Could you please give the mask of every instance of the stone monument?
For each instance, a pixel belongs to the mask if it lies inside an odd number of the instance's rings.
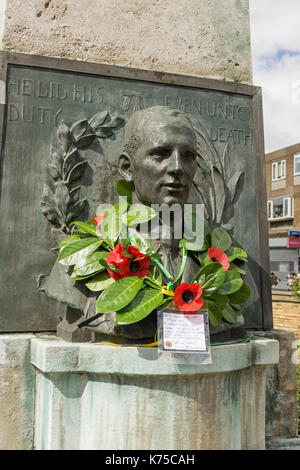
[[[166,205],[174,208],[177,204],[183,208],[188,203],[197,167],[197,157],[205,161],[208,157],[198,149],[196,134],[187,113],[165,106],[156,106],[134,113],[125,126],[123,151],[119,158],[118,166],[120,174],[133,186],[133,202],[153,206]],[[114,336],[123,338],[123,341],[148,339],[153,341],[157,328],[156,310],[142,321],[126,326],[115,326],[113,314],[104,315],[99,320],[99,315],[95,315],[96,296],[79,282],[73,283],[63,268],[56,265],[49,280],[45,282],[43,288],[49,296],[69,302],[64,320],[58,326],[57,332],[63,339],[77,341],[91,338],[87,333],[78,329],[84,325],[96,333],[95,339],[115,340]],[[163,239],[160,229],[160,240],[152,240],[157,252],[162,254],[162,263],[170,274],[175,278],[180,269],[182,258],[182,250],[179,245],[180,238],[174,238],[175,223],[181,224],[183,220],[172,220],[168,229],[168,239]],[[239,314],[238,323],[234,326],[225,321],[222,325],[211,329],[211,339],[213,343],[223,341],[240,340],[246,337],[246,333],[242,326],[246,320]],[[200,268],[200,264],[190,252],[181,281],[190,284]],[[217,193],[227,190],[220,185],[216,189],[217,195],[225,200],[225,196]],[[200,179],[198,183],[202,193],[205,194],[204,185],[208,183]],[[164,285],[169,282],[163,273]],[[50,206],[46,205],[46,217]],[[229,209],[224,203],[224,211]],[[80,293],[76,292],[79,287]],[[174,287],[178,285],[178,280]]]
[[[260,88],[252,87],[248,0],[196,0],[151,2],[145,7],[136,0],[129,0],[122,6],[118,0],[88,1],[84,9],[80,0],[32,2],[25,6],[21,0],[0,2],[3,19],[0,28],[1,49],[0,89],[7,92],[0,95],[1,167],[1,238],[0,296],[3,307],[0,312],[1,334],[0,350],[2,423],[0,437],[0,449],[29,449],[168,449],[253,449],[264,448],[264,392],[267,367],[278,360],[277,341],[263,339],[212,348],[213,365],[177,366],[166,356],[159,362],[155,348],[113,347],[63,341],[54,334],[71,300],[47,295],[50,279],[61,280],[55,270],[59,243],[70,231],[69,222],[93,218],[100,202],[116,202],[115,186],[126,124],[135,112],[156,106],[168,106],[189,114],[197,140],[197,167],[190,194],[190,202],[204,202],[207,219],[215,226],[224,225],[231,233],[236,244],[247,249],[253,296],[244,313],[246,329],[272,329],[268,274],[265,213],[261,100]],[[73,307],[81,318],[84,295],[78,289]],[[68,153],[72,153],[64,167],[56,170]],[[178,427],[178,415],[185,418]]]

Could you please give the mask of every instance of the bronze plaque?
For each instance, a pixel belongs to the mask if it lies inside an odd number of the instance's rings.
[[[115,182],[118,177],[117,162],[122,149],[123,135],[122,122],[126,122],[133,112],[156,105],[164,105],[177,108],[189,114],[195,128],[202,157],[194,183],[191,201],[205,204],[205,210],[211,225],[221,225],[230,231],[233,241],[243,247],[249,254],[249,275],[246,281],[251,287],[252,297],[244,312],[247,328],[272,328],[271,296],[270,292],[263,135],[260,88],[236,83],[58,59],[9,53],[1,53],[1,78],[6,90],[6,97],[2,96],[1,113],[2,139],[1,171],[0,288],[1,307],[0,314],[0,332],[54,330],[65,309],[63,304],[47,297],[41,288],[44,278],[49,275],[57,256],[56,249],[61,231],[54,224],[64,231],[71,220],[86,220],[94,216],[96,208],[102,202],[116,202]],[[70,194],[58,196],[59,215],[51,210],[47,198],[47,187],[54,181],[59,183],[63,176],[57,173],[57,149],[66,150],[75,137],[77,149]]]

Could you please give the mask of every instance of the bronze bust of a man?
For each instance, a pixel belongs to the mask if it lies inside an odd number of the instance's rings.
[[[164,204],[171,206],[178,203],[181,207],[188,202],[193,181],[197,167],[196,157],[197,153],[197,141],[193,125],[187,114],[175,109],[163,106],[156,106],[134,113],[126,124],[124,132],[124,146],[123,151],[119,158],[119,172],[126,181],[132,183],[133,191],[133,200],[149,206],[156,204]],[[86,291],[76,283],[76,287],[58,267],[61,285],[69,300],[64,301],[70,306],[66,317],[72,318],[73,328],[77,324],[82,325],[95,333],[97,340],[115,340],[119,337],[121,342],[151,339],[155,336],[157,325],[156,315],[155,311],[143,320],[135,324],[115,327],[114,313],[104,315],[92,321],[86,321],[94,316],[95,297]],[[162,263],[171,274],[175,277],[180,268],[182,251],[179,247],[179,239],[174,238],[171,225],[170,230],[171,236],[166,239],[161,237],[157,240],[152,240],[157,252],[162,253]],[[222,325],[210,333],[218,340],[229,340],[238,335],[242,335],[240,326]],[[186,267],[180,282],[186,282],[190,283],[199,269],[199,265],[192,257],[188,257]],[[65,330],[68,320],[64,319],[62,323],[58,328],[58,335]],[[58,276],[58,270],[55,275]]]

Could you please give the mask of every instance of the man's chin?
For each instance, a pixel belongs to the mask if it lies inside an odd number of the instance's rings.
[[[163,197],[162,197],[158,204],[165,204],[169,206],[171,206],[175,204],[180,204],[178,205],[183,206],[186,202],[186,198],[180,197],[173,195],[167,195]]]

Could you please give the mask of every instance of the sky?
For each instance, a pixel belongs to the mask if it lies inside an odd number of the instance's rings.
[[[263,95],[265,149],[266,153],[286,147],[300,142],[300,0],[249,0],[253,75],[253,84],[262,87]]]

